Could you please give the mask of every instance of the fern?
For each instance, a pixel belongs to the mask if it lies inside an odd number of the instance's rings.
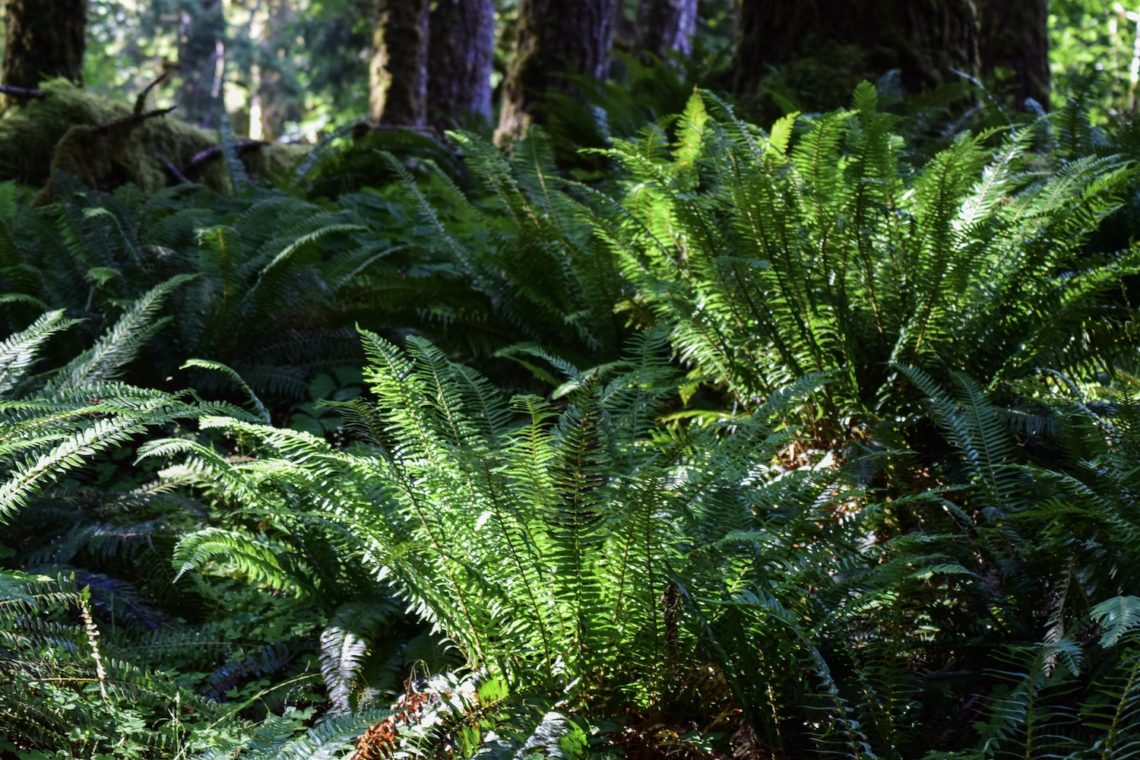
[[[592,216],[595,233],[609,244],[640,299],[669,331],[676,353],[692,366],[692,379],[719,385],[747,407],[806,372],[825,372],[836,378],[823,399],[825,415],[853,426],[873,424],[909,409],[910,398],[893,365],[933,365],[979,378],[983,388],[1027,376],[1043,364],[1085,375],[1117,356],[1114,340],[1098,335],[1128,329],[1132,312],[1109,292],[1137,269],[1135,250],[1111,251],[1095,258],[1080,248],[1105,217],[1118,208],[1132,171],[1119,155],[1057,159],[1050,177],[1031,169],[1030,130],[1018,131],[994,148],[995,134],[963,135],[924,163],[908,167],[902,139],[892,132],[892,117],[879,113],[875,89],[866,83],[856,91],[852,109],[808,119],[788,117],[767,134],[736,119],[727,103],[698,92],[679,124],[677,145],[668,157],[620,140],[606,153],[625,168],[627,190],[620,210],[598,202]]]
[[[369,440],[339,450],[303,434],[218,417],[203,424],[259,440],[260,459],[232,466],[220,481],[212,454],[195,447],[157,443],[152,452],[180,459],[170,476],[240,505],[260,500],[266,517],[279,526],[270,537],[208,530],[184,537],[174,560],[180,569],[233,566],[250,581],[271,588],[296,588],[316,558],[296,530],[314,530],[334,539],[346,560],[387,581],[414,614],[445,634],[472,669],[503,680],[513,698],[559,701],[595,716],[619,709],[661,710],[706,656],[746,710],[745,724],[760,736],[801,735],[789,748],[870,755],[872,740],[862,726],[856,686],[904,694],[907,658],[922,656],[855,643],[850,632],[885,625],[879,607],[933,576],[970,575],[946,554],[917,555],[905,544],[867,553],[852,539],[877,521],[874,511],[834,522],[824,516],[839,503],[856,498],[831,477],[778,472],[767,463],[787,436],[770,433],[796,395],[774,399],[755,416],[705,428],[663,429],[655,420],[672,379],[659,339],[634,343],[628,358],[598,372],[578,373],[560,409],[535,396],[507,399],[467,368],[450,362],[431,344],[411,338],[406,351],[363,331],[375,406],[352,405]],[[324,633],[323,673],[341,709],[349,705],[366,641],[339,624]],[[461,721],[430,741],[466,747],[462,725],[482,725],[480,701],[460,708]],[[786,662],[797,661],[812,674],[810,688],[787,673]],[[770,641],[761,665],[752,646],[724,646],[724,642]],[[904,696],[886,708],[897,719],[914,704]],[[802,592],[821,583],[833,588],[816,600]],[[848,669],[855,659],[867,668],[860,682]],[[922,601],[895,616],[926,615]],[[743,682],[737,673],[762,673],[759,681]],[[776,713],[762,706],[776,695]],[[837,572],[842,583],[824,581]]]

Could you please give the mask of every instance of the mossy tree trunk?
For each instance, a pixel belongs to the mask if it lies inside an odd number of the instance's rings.
[[[379,0],[377,21],[374,28],[373,51],[370,66],[370,118],[376,123],[397,126],[421,126],[426,123],[427,109],[429,0]]]
[[[178,70],[180,81],[176,96],[180,116],[187,121],[210,128],[218,128],[223,106],[221,101],[224,79],[226,22],[221,0],[186,0],[179,11]]]
[[[980,73],[978,42],[978,14],[973,0],[738,0],[739,20],[737,47],[733,70],[733,88],[745,97],[755,92],[758,82],[772,67],[811,57],[825,63],[843,60],[843,67],[852,78],[874,78],[891,69],[900,69],[904,89],[914,92],[955,79],[955,70],[976,76]]]
[[[504,85],[502,109],[496,139],[509,139],[523,133],[532,121],[541,123],[543,119],[539,98],[547,91],[576,92],[566,76],[575,74],[602,80],[608,76],[613,36],[616,0],[520,0],[515,54]]]
[[[87,0],[7,0],[5,8],[6,35],[3,62],[3,84],[25,88],[36,88],[43,80],[61,77],[78,84],[82,82],[87,6]]]
[[[687,57],[691,54],[693,36],[695,32],[698,12],[698,0],[641,0],[638,10],[638,26],[640,31],[639,48],[664,59],[676,55]]]
[[[430,16],[430,36],[428,72],[428,117],[433,125],[444,127],[476,121],[490,123],[492,116],[491,76],[494,58],[495,34],[495,0],[438,0]]]
[[[987,77],[998,76],[1009,86],[1008,91],[1020,105],[1028,98],[1032,98],[1044,108],[1048,108],[1050,87],[1048,28],[1048,0],[979,0],[981,72]]]

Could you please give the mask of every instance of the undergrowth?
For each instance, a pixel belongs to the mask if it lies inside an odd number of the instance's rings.
[[[0,191],[0,521],[0,752],[21,757],[637,757],[1128,758],[1140,747],[1138,395],[1135,304],[1140,256],[1127,224],[1136,209],[1135,145],[1129,129],[1097,130],[1074,104],[1051,115],[933,141],[881,107],[875,87],[861,85],[846,111],[784,117],[767,130],[742,121],[714,94],[695,92],[682,114],[633,131],[611,103],[622,139],[573,115],[503,153],[473,133],[398,150],[374,135],[308,163],[288,189],[235,182],[231,195],[187,185],[155,193],[91,191],[59,175],[53,204],[34,206],[15,184]],[[554,158],[583,129],[595,146],[569,176]],[[350,163],[361,175],[335,181]]]

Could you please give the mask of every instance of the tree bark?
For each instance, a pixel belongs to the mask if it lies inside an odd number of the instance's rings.
[[[978,14],[973,0],[738,0],[740,19],[732,85],[739,94],[750,95],[769,68],[809,56],[828,62],[842,45],[858,54],[860,71],[849,71],[850,76],[874,78],[891,69],[900,69],[904,89],[914,92],[955,79],[957,70],[976,77],[980,72],[978,42]]]
[[[81,85],[85,44],[87,0],[7,0],[5,16],[6,33],[3,63],[3,84],[26,88],[35,88],[45,79],[62,77]]]
[[[692,51],[692,41],[696,28],[698,5],[697,0],[641,0],[638,10],[638,26],[641,31],[639,46],[641,50],[651,53],[663,59],[676,55],[688,58]]]
[[[422,126],[426,123],[427,107],[427,81],[429,0],[379,0],[379,14],[374,28],[373,51],[370,67],[370,117],[373,122],[394,126]]]
[[[296,91],[296,86],[286,73],[292,44],[291,35],[285,32],[296,19],[298,11],[293,0],[269,0],[258,6],[263,10],[251,16],[249,36],[257,42],[254,59],[250,69],[250,138],[256,140],[275,141],[282,133],[287,121],[302,119],[303,111],[300,105],[301,94]]]
[[[580,75],[597,79],[607,78],[609,70],[616,0],[521,0],[516,38],[516,51],[505,82],[501,115],[495,139],[500,141],[521,135],[531,123],[543,121],[540,99],[547,91],[559,91],[576,94],[576,89],[567,79],[567,75]]]
[[[179,15],[178,70],[181,81],[175,96],[181,118],[208,128],[218,128],[223,107],[221,102],[224,79],[226,22],[221,0],[190,0],[183,5]]]
[[[495,44],[495,0],[438,0],[430,16],[430,31],[428,87],[428,115],[433,126],[448,127],[474,120],[489,124],[492,117],[491,77]]]
[[[1048,28],[1048,0],[979,0],[981,73],[989,78],[1004,71],[1010,75],[1011,94],[1020,106],[1027,98],[1033,98],[1043,108],[1048,108],[1050,87]]]

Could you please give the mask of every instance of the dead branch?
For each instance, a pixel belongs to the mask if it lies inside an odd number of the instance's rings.
[[[120,128],[132,129],[148,119],[164,116],[174,111],[177,108],[173,106],[166,108],[153,110],[148,112],[140,113],[135,113],[117,120],[103,124],[94,126],[90,128],[92,133],[98,135],[104,134],[113,130]]]
[[[41,99],[46,98],[46,93],[38,89],[32,89],[8,85],[0,85],[0,94],[18,98]]]
[[[169,73],[165,71],[154,80],[144,87],[136,99],[133,114],[140,115],[144,112],[148,95],[154,88],[166,80]]]
[[[186,173],[193,173],[202,165],[223,155],[225,149],[221,144],[200,151],[193,156],[186,167]],[[234,141],[234,149],[238,154],[261,148],[269,144],[265,141],[248,139]]]
[[[164,156],[155,154],[155,158],[161,163],[163,169],[171,179],[178,184],[193,184],[193,182],[168,159]]]

